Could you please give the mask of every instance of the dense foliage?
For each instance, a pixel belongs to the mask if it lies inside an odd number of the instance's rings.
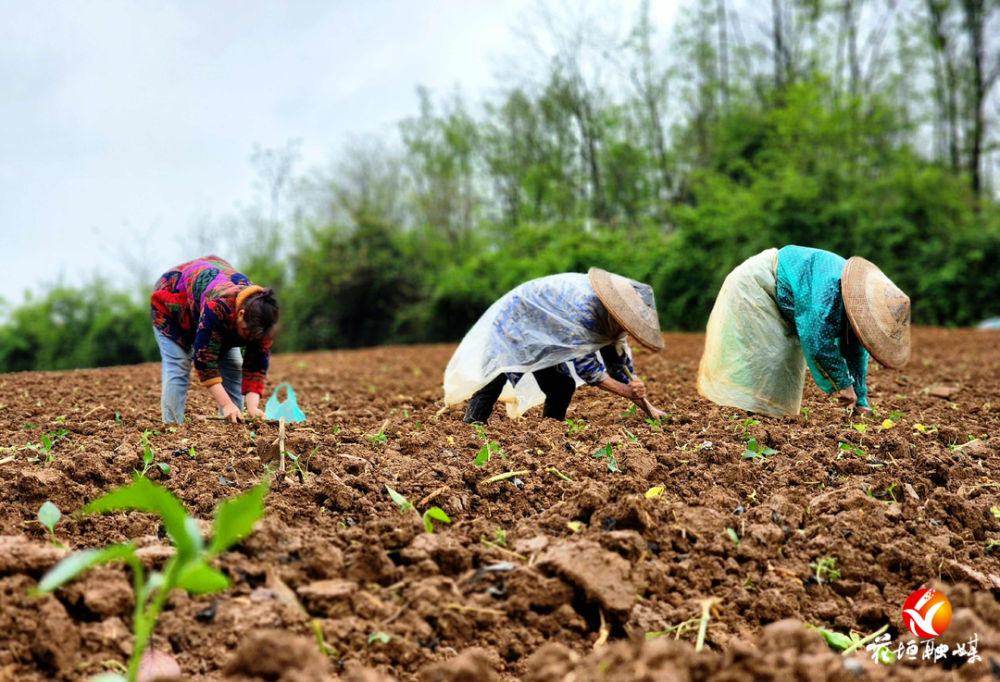
[[[354,139],[329,172],[295,175],[296,147],[255,153],[264,201],[234,216],[201,227],[191,257],[210,249],[229,257],[255,281],[278,288],[284,314],[278,349],[298,350],[457,340],[498,296],[524,280],[561,271],[583,271],[596,265],[654,285],[663,329],[702,330],[722,280],[740,261],[766,248],[794,243],[870,258],[911,296],[917,324],[967,325],[1000,313],[1000,211],[991,182],[995,133],[989,107],[1000,72],[997,44],[1000,6],[974,0],[842,0],[836,3],[773,0],[769,22],[750,21],[753,12],[729,0],[693,4],[663,47],[644,8],[626,35],[613,35],[596,16],[556,17],[543,6],[521,34],[547,56],[541,64],[523,64],[520,81],[474,112],[457,92],[437,103],[426,90],[419,90],[419,113],[400,123],[398,148],[381,139]],[[60,287],[11,311],[0,331],[0,371],[85,366],[157,359],[145,304],[99,284],[82,290]],[[764,25],[757,37],[736,29]]]

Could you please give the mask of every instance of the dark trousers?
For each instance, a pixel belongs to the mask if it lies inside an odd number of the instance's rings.
[[[568,407],[576,388],[575,381],[571,376],[562,373],[552,367],[533,372],[540,388],[546,397],[543,413],[543,417],[564,421]],[[501,374],[472,396],[465,411],[464,423],[484,423],[488,420],[497,401],[507,381],[506,375]]]

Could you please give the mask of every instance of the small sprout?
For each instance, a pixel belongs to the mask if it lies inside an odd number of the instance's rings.
[[[67,550],[66,546],[56,540],[54,532],[54,528],[62,518],[62,514],[58,507],[51,501],[46,501],[40,508],[38,512],[37,517],[43,526],[49,529],[51,538],[51,544]]]
[[[806,623],[804,623],[806,628],[818,631],[824,638],[829,646],[836,651],[842,651],[847,649],[853,645],[854,641],[851,637]]]
[[[726,527],[725,531],[727,536],[737,545],[741,545],[741,540],[737,533],[735,529]]]
[[[661,431],[662,419],[656,419],[646,418],[645,421],[654,431]]]
[[[486,430],[484,426],[480,424],[473,424],[473,427],[476,432],[476,437],[477,437],[483,440],[487,440],[487,435]]]
[[[367,641],[369,646],[376,642],[380,642],[386,644],[390,642],[393,636],[391,634],[379,631],[375,631],[369,635]]]
[[[1000,520],[1000,506],[994,505],[990,510],[996,519]]]
[[[832,583],[841,577],[841,572],[835,568],[837,559],[833,557],[825,557],[810,565],[810,567],[816,571],[816,577],[817,583],[822,584]]]
[[[605,458],[608,470],[612,472],[621,472],[617,460],[613,453],[613,446],[609,443],[593,453],[592,458]]]
[[[487,441],[477,455],[474,461],[474,465],[478,467],[482,467],[489,461],[492,454],[499,454],[502,458],[506,459],[501,451],[500,451],[498,443],[494,441]]]
[[[886,430],[893,428],[894,424],[893,420],[887,419],[882,422],[882,427],[885,431]]]
[[[320,652],[325,656],[335,656],[339,657],[340,653],[333,649],[326,644],[322,629],[321,622],[317,619],[313,619],[311,622]]]
[[[803,407],[802,409],[801,407],[801,412],[805,419],[806,420],[810,419],[809,418],[809,413],[811,412],[811,408],[809,408]]]
[[[154,452],[147,440],[145,447],[143,458],[144,467],[142,471],[134,470],[137,475],[145,477],[149,470],[153,468],[154,464],[165,476],[169,476],[171,470],[169,464],[161,462],[159,463],[154,462]]]
[[[752,438],[747,441],[747,449],[741,459],[753,459],[762,458],[775,454],[775,450],[758,444],[756,440]]]
[[[384,434],[384,428],[377,433],[368,440],[372,444],[384,444],[388,441],[388,437]]]
[[[651,499],[659,497],[664,493],[664,487],[660,486],[650,488],[644,493],[645,499]]]
[[[190,446],[189,451],[188,453],[191,458],[196,458],[196,451],[194,445]]]
[[[503,547],[507,547],[506,532],[503,528],[498,527],[495,533],[496,537],[495,544]]]
[[[451,520],[443,510],[438,507],[431,507],[424,512],[423,519],[425,529],[428,534],[432,534],[434,530],[432,520],[436,520],[441,522],[450,524]]]
[[[631,404],[625,411],[621,412],[621,418],[629,418],[634,417],[637,411],[637,404]]]
[[[986,541],[984,550],[986,554],[991,554],[996,548],[1000,547],[1000,540],[991,539]]]
[[[627,429],[624,429],[625,434],[629,441],[633,443],[639,443],[639,438],[637,437]]]
[[[857,431],[862,434],[866,433],[867,429],[867,425],[865,424],[854,424],[853,427]]]
[[[402,495],[387,485],[384,485],[389,493],[392,500],[400,506],[400,513],[404,513],[409,510],[413,509],[413,505]]]
[[[406,409],[403,410],[404,418],[409,418],[411,411],[412,410]]]
[[[568,431],[567,435],[572,436],[577,433],[588,428],[589,424],[586,423],[585,420],[579,420],[575,421],[571,419],[567,419]]]
[[[569,521],[566,525],[572,532],[577,533],[584,529],[584,525],[581,521]]]

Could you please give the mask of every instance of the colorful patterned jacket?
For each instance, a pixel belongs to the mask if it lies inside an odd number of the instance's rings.
[[[270,339],[249,342],[238,335],[236,324],[236,316],[242,304],[249,296],[262,290],[218,256],[210,255],[178,266],[164,274],[157,283],[151,298],[151,310],[154,327],[189,352],[193,351],[195,369],[203,386],[211,386],[223,382],[217,363],[222,350],[237,347],[244,347],[242,390],[243,395],[251,392],[263,395],[271,344]]]

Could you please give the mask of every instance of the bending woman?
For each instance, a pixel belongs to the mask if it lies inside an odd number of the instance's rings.
[[[651,287],[593,267],[588,275],[568,273],[531,280],[514,289],[492,305],[463,340],[448,365],[445,375],[445,401],[449,407],[471,397],[463,419],[468,423],[487,422],[498,399],[508,404],[508,415],[518,417],[533,406],[544,402],[544,417],[563,420],[578,383],[586,383],[632,400],[656,419],[666,414],[648,404],[643,382],[631,376],[632,366],[627,340],[630,335],[655,353],[664,347]]]
[[[907,364],[910,354],[910,300],[876,266],[859,256],[848,260],[827,251],[790,245],[781,249],[770,249],[749,259],[728,275],[718,296],[708,324],[706,344],[698,380],[698,393],[718,404],[773,416],[796,415],[800,412],[806,367],[822,390],[837,397],[842,405],[870,415],[866,382],[869,353],[884,367],[897,368]]]

